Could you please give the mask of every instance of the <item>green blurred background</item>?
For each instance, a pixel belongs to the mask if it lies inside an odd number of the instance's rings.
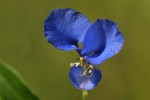
[[[28,86],[33,90],[40,96],[41,100],[81,100],[81,91],[74,88],[69,79],[68,74],[70,68],[69,64],[76,61],[74,60],[79,57],[75,51],[68,52],[64,52],[56,49],[47,42],[43,34],[43,24],[45,19],[52,10],[58,8],[67,8],[65,7],[73,8],[81,12],[87,16],[90,20],[92,22],[99,18],[108,18],[116,22],[124,36],[125,40],[125,44],[122,50],[119,54],[112,58],[104,62],[100,67],[103,76],[101,81],[95,89],[89,92],[89,100],[150,100],[150,77],[149,73],[150,69],[149,53],[150,49],[149,45],[150,41],[150,0],[84,0],[20,0],[0,0],[0,58],[6,62],[14,67],[22,76],[25,80]]]

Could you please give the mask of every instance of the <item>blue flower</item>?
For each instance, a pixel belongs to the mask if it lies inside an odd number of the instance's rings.
[[[124,41],[123,35],[121,33],[118,29],[116,23],[108,19],[99,19],[94,22],[95,23],[90,23],[90,22],[84,15],[77,11],[73,9],[67,8],[63,8],[65,9],[57,9],[51,12],[47,19],[45,20],[44,27],[44,33],[49,43],[50,43],[57,48],[65,51],[76,50],[80,56],[80,58],[79,62],[69,64],[72,66],[71,67],[69,74],[70,79],[74,86],[79,89],[91,90],[92,89],[96,86],[101,79],[102,76],[100,71],[96,66],[102,63],[102,62],[118,53],[121,49],[123,45]],[[83,48],[79,48],[78,44],[82,42]]]

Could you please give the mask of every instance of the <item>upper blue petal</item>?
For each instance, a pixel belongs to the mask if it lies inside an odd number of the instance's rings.
[[[122,34],[118,29],[116,23],[114,23],[114,22],[107,19],[100,19],[102,20],[98,20],[98,23],[102,25],[99,25],[103,27],[99,29],[102,30],[100,29],[104,30],[100,32],[105,32],[100,34],[105,34],[105,48],[101,51],[95,53],[94,55],[90,56],[86,56],[83,58],[91,63],[91,64],[96,65],[100,64],[105,60],[113,56],[119,52],[123,46],[124,42],[124,39]]]
[[[83,77],[83,74],[84,70],[82,66],[76,66],[78,67],[74,66],[70,69],[69,76],[71,81],[75,87],[79,89],[90,90],[94,88],[98,83],[101,79],[102,77],[100,70],[96,69],[93,69],[92,73],[89,77],[84,75]]]
[[[90,25],[90,23],[88,19],[82,14],[73,9],[65,8],[67,9],[57,9],[51,12],[51,13],[45,21],[44,26],[44,32],[47,39],[49,43],[50,43],[56,47],[56,48],[67,51],[75,49],[77,49],[77,44],[78,42],[82,42],[84,38],[86,31]]]
[[[101,24],[98,19],[95,23],[90,26],[86,33],[83,43],[83,49],[81,53],[82,56],[88,56],[93,54],[97,52],[103,51],[105,47],[106,42],[105,33]]]

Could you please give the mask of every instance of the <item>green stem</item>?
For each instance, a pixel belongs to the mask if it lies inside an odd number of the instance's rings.
[[[88,92],[87,90],[82,90],[82,92],[83,100],[87,100]]]

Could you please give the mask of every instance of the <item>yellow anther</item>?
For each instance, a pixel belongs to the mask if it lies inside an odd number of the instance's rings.
[[[90,69],[93,69],[93,65],[89,65]]]
[[[77,67],[81,64],[78,62],[74,63],[70,63],[70,65],[71,67],[76,66]]]
[[[84,61],[83,57],[80,57],[80,62],[83,67]]]
[[[84,60],[83,57],[80,57],[80,61],[82,62]]]

